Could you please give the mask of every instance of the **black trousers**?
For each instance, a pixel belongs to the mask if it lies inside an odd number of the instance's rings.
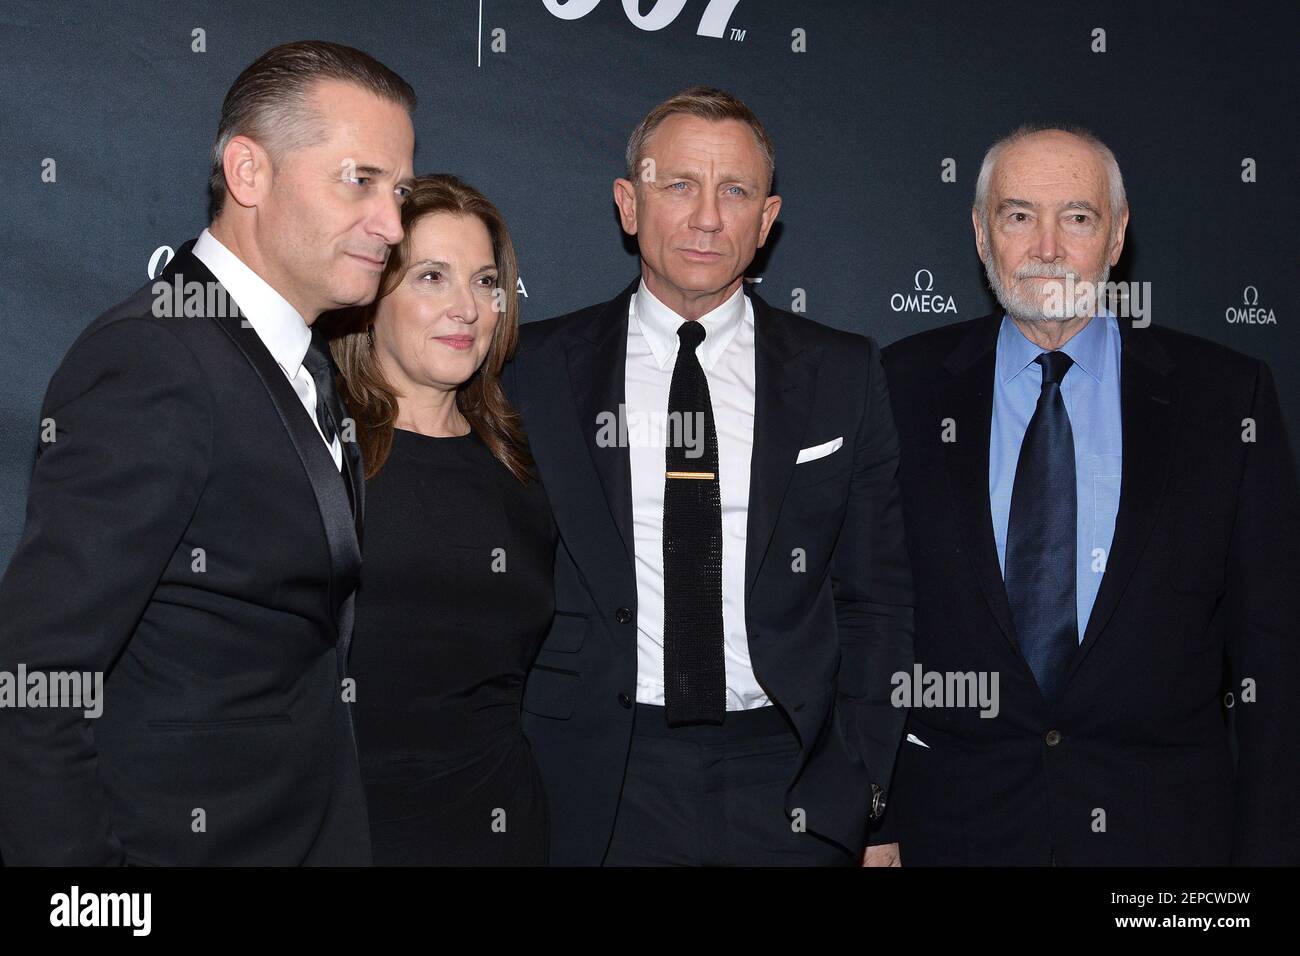
[[[605,859],[606,866],[805,866],[852,865],[861,862],[835,844],[802,829],[798,822],[784,812],[784,795],[796,767],[800,743],[776,706],[727,712],[723,725],[667,726],[664,707],[637,704],[629,760],[611,843]]]

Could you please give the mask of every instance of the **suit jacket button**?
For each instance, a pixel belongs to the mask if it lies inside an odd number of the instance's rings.
[[[620,705],[626,709],[630,709],[632,705],[632,700],[626,693],[620,692],[617,698]]]
[[[1050,747],[1054,747],[1060,743],[1061,739],[1061,734],[1056,730],[1050,730],[1045,735],[1045,742]]]
[[[625,624],[631,621],[632,617],[631,611],[625,607],[621,607],[616,610],[615,617],[616,621],[621,624]]]

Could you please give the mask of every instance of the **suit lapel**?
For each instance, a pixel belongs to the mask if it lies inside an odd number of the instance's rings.
[[[934,427],[940,428],[946,418],[955,422],[956,440],[944,443],[957,524],[982,594],[1002,633],[1017,655],[1021,654],[1012,623],[1003,577],[997,556],[989,497],[989,449],[996,363],[996,345],[1001,316],[993,315],[974,321],[968,334],[945,360],[944,367],[950,376],[941,390]]]
[[[343,442],[345,462],[349,468],[356,499],[354,527],[359,547],[363,539],[365,503],[365,491],[364,462],[357,441]]]
[[[346,408],[340,396],[336,396],[334,404],[337,409],[336,416],[340,431],[340,442],[343,453],[343,466],[346,471],[350,497],[356,499],[353,510],[355,534],[360,547],[363,541],[365,497],[364,463],[358,442],[355,439],[355,421],[349,430],[344,423],[348,421]],[[331,357],[331,367],[335,382],[339,380],[339,372]],[[343,440],[344,435],[352,434],[352,440]]]
[[[1123,457],[1120,500],[1112,543],[1107,559],[1103,578],[1088,621],[1083,641],[1070,666],[1071,675],[1094,645],[1123,594],[1156,520],[1166,482],[1178,408],[1177,394],[1171,376],[1174,366],[1171,358],[1146,330],[1134,330],[1120,319],[1121,343],[1120,389]]]
[[[746,548],[746,594],[752,589],[776,523],[811,409],[812,388],[815,377],[815,358],[756,294],[750,294],[755,320],[755,411]],[[629,562],[634,559],[629,449],[621,445],[603,447],[597,444],[597,417],[603,412],[619,413],[625,402],[626,343],[630,300],[639,283],[638,278],[606,306],[584,333],[575,336],[568,345],[569,371],[582,431],[605,494],[607,506],[625,546]]]
[[[639,277],[617,297],[606,304],[593,322],[568,342],[568,356],[570,381],[579,415],[579,425],[604,492],[607,506],[622,540],[629,562],[634,561],[634,550],[629,449],[622,441],[605,446],[598,443],[599,421],[609,414],[617,415],[620,436],[626,432],[624,411],[626,346],[630,300],[639,282]]]
[[[351,591],[360,566],[360,551],[357,532],[342,475],[285,374],[252,328],[238,315],[207,316],[218,325],[245,357],[262,382],[287,432],[296,454],[311,484],[320,513],[331,559],[331,608],[336,617],[344,600]],[[183,282],[218,283],[214,276],[192,252],[193,240],[181,247],[158,279],[170,285],[176,276]],[[344,442],[345,463],[355,469],[360,462],[354,442]],[[340,641],[345,651],[350,638],[350,628],[340,628]],[[364,481],[357,485],[358,515],[361,510],[364,493]]]
[[[746,597],[752,591],[774,530],[811,412],[817,352],[805,348],[804,344],[757,294],[750,293],[755,323],[755,406],[746,538]]]
[[[1121,409],[1123,456],[1120,503],[1106,569],[1079,648],[1072,661],[1067,681],[1099,638],[1126,587],[1155,522],[1166,481],[1178,399],[1170,377],[1174,365],[1164,350],[1146,332],[1131,329],[1121,320]],[[1019,655],[1003,579],[996,555],[988,493],[989,444],[999,315],[980,319],[944,363],[951,377],[940,395],[939,420],[950,417],[957,422],[958,441],[945,444],[958,525],[983,594],[1005,637]]]

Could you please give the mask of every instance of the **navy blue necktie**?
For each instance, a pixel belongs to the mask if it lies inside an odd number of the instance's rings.
[[[1012,493],[1005,558],[1005,585],[1017,639],[1045,699],[1051,703],[1058,695],[1069,663],[1078,646],[1076,595],[1076,470],[1072,430],[1061,392],[1061,382],[1074,362],[1065,352],[1053,351],[1040,354],[1035,360],[1043,369],[1041,393],[1021,446]]]

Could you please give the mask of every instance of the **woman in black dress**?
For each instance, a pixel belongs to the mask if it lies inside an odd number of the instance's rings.
[[[331,345],[367,467],[362,579],[356,600],[349,673],[356,681],[355,719],[376,865],[545,865],[547,857],[547,808],[542,783],[519,722],[523,682],[553,616],[552,572],[556,532],[545,495],[536,479],[523,434],[499,386],[499,372],[517,342],[516,260],[505,223],[489,200],[455,177],[440,175],[417,179],[402,212],[404,239],[389,255],[376,302],[351,318],[351,331]]]

